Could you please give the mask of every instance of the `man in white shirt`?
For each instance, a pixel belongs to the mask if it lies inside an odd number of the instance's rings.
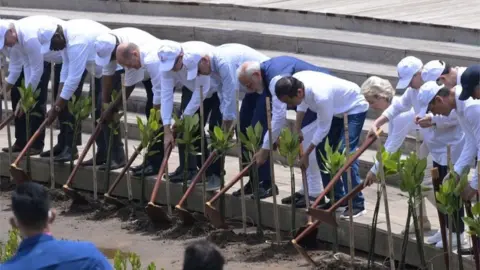
[[[32,112],[39,115],[30,118],[29,128],[30,136],[36,131],[44,119],[48,88],[48,82],[50,78],[51,68],[51,63],[61,63],[61,58],[60,53],[55,52],[44,54],[41,51],[41,46],[38,40],[37,32],[40,27],[50,22],[63,23],[63,21],[54,17],[44,16],[31,16],[16,21],[10,20],[0,20],[0,50],[4,48],[9,51],[8,56],[10,60],[8,68],[6,91],[11,91],[11,97],[13,110],[15,111],[19,105],[20,97],[20,92],[18,88],[22,86],[23,79],[26,87],[31,87],[33,91],[37,91],[38,95],[38,101]],[[16,153],[21,151],[27,142],[26,121],[24,113],[19,111],[15,120],[15,136],[16,140],[12,147],[12,152]],[[35,155],[40,154],[44,146],[44,140],[45,132],[42,132],[40,136],[34,143],[28,154]],[[8,152],[9,148],[3,148],[3,152]]]
[[[292,76],[284,77],[277,81],[275,88],[275,93],[279,100],[290,106],[297,106],[297,127],[301,126],[299,122],[303,121],[303,114],[309,109],[317,113],[317,129],[305,153],[309,153],[312,151],[317,151],[317,163],[321,158],[319,153],[324,147],[325,140],[328,136],[329,143],[335,146],[344,141],[343,122],[343,113],[348,114],[350,152],[356,151],[369,105],[360,91],[360,87],[352,82],[319,72],[309,71],[303,71],[297,73]],[[353,216],[356,217],[362,215],[366,212],[362,193],[358,193],[353,199]],[[355,161],[351,167],[352,186],[353,188],[362,183],[358,171],[358,161]],[[339,181],[335,186],[335,199],[337,200],[344,196],[347,185],[347,181]],[[309,158],[306,154],[301,157],[300,162],[301,166],[308,167],[309,163]],[[349,212],[347,208],[342,215],[344,219],[349,216]],[[331,179],[322,179],[325,186]],[[330,207],[330,203],[326,203],[324,207]],[[322,164],[318,163],[320,169]],[[296,131],[300,134],[302,131]]]
[[[111,96],[112,90],[121,91],[121,74],[125,73],[124,85],[127,97],[132,93],[136,85],[141,82],[144,85],[147,97],[147,103],[145,107],[145,113],[148,118],[153,104],[152,82],[145,68],[137,69],[128,68],[122,69],[117,62],[116,51],[118,46],[122,43],[126,43],[133,41],[139,44],[143,45],[159,41],[156,37],[142,30],[136,28],[126,27],[112,30],[97,37],[95,41],[95,60],[97,65],[103,67],[102,74],[102,99],[103,103],[107,103],[111,102]],[[162,155],[155,154],[147,157],[146,165],[135,166],[130,168],[136,177],[140,177],[143,173],[148,176],[157,173],[155,169],[160,167]],[[89,160],[87,165],[93,164],[93,160]]]
[[[174,142],[173,133],[171,127],[171,123],[173,108],[173,94],[175,85],[179,84],[183,85],[182,92],[181,107],[182,117],[185,115],[191,116],[199,112],[200,102],[203,102],[204,116],[205,120],[209,119],[209,128],[212,133],[215,126],[221,126],[220,101],[216,92],[218,88],[219,82],[209,76],[197,76],[198,72],[198,61],[204,55],[213,53],[215,47],[204,42],[196,41],[192,41],[181,43],[170,41],[166,41],[158,48],[158,59],[162,73],[161,78],[161,93],[154,93],[161,95],[161,115],[164,126],[164,147]],[[220,174],[222,170],[220,158],[207,168],[206,174],[208,183],[207,188],[209,191],[218,189],[221,183]],[[181,182],[183,179],[183,172],[185,164],[185,145],[179,144],[179,157],[180,165],[174,172],[170,174],[170,181],[175,182]],[[201,157],[192,155],[188,157],[188,174],[187,178],[191,180],[197,173],[197,166],[202,167]],[[201,141],[197,140],[194,145],[197,149],[201,149]],[[209,156],[207,143],[205,140],[205,156]],[[200,88],[203,88],[203,101],[200,100]],[[199,132],[192,136],[200,136]]]
[[[203,75],[210,76],[217,79],[221,84],[218,91],[221,104],[220,108],[222,115],[222,124],[227,130],[236,118],[236,91],[239,91],[240,97],[246,93],[247,89],[239,83],[237,75],[237,69],[245,62],[251,61],[262,62],[269,59],[267,56],[245,45],[244,44],[226,44],[216,47],[215,52],[210,55],[204,55],[198,62],[198,74]],[[266,111],[255,112],[257,107],[261,110],[266,107],[266,100],[258,97],[256,93],[245,94],[239,113],[240,117],[240,132],[245,133],[248,126],[254,126],[259,122],[263,128],[263,136],[267,130],[267,122]],[[277,187],[273,188],[271,184],[270,164],[266,163],[258,167],[258,172],[260,185],[259,190],[259,196],[261,199],[269,197],[273,195],[273,191],[277,192]],[[245,187],[245,194],[253,196],[250,180]],[[232,193],[235,196],[241,196],[240,189]],[[241,151],[247,151],[243,146]]]
[[[117,47],[116,54],[117,63],[124,67],[125,69],[142,70],[146,71],[151,80],[151,84],[145,89],[151,89],[153,94],[152,99],[153,106],[157,107],[160,103],[160,95],[155,93],[160,93],[161,74],[159,61],[156,61],[158,58],[157,52],[159,47],[166,40],[160,40],[158,39],[147,44],[138,45],[132,41],[120,43]],[[152,151],[156,151],[154,158],[149,160],[149,164],[142,170],[145,175],[155,175],[157,174],[164,156],[164,150],[162,141],[164,136],[162,135],[159,142],[155,143],[151,148]],[[134,85],[126,87],[133,89]],[[163,132],[163,125],[159,132]],[[148,111],[147,118],[149,115]]]
[[[71,20],[62,25],[52,23],[38,30],[38,38],[42,46],[42,52],[57,51],[61,51],[63,62],[60,81],[60,92],[52,108],[48,113],[47,124],[51,124],[57,117],[62,110],[66,110],[67,103],[77,90],[82,81],[83,75],[86,68],[95,78],[95,93],[96,97],[95,112],[95,119],[99,119],[101,112],[101,68],[95,64],[95,51],[94,44],[96,37],[111,30],[107,27],[94,21],[82,19]],[[117,168],[114,166],[124,164],[125,156],[123,148],[123,143],[119,134],[113,136],[112,151],[112,160],[117,161],[112,163],[112,170]],[[66,145],[63,151],[55,157],[55,161],[60,162],[66,162],[72,158],[78,158],[78,148]],[[106,126],[101,135],[97,137],[96,142],[99,153],[107,153],[108,137],[110,129]],[[105,165],[99,169],[105,169]]]

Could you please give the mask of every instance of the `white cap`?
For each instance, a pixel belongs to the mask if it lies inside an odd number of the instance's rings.
[[[185,52],[183,59],[183,63],[187,68],[188,71],[187,76],[187,80],[191,80],[197,77],[198,73],[198,65],[203,56],[203,55],[198,52]]]
[[[428,106],[435,96],[436,96],[440,89],[441,89],[445,86],[443,85],[439,85],[434,81],[431,81],[424,83],[419,90],[419,94],[418,94],[417,98],[422,109],[421,110],[422,113],[426,113],[428,108]]]
[[[44,54],[50,51],[51,41],[51,40],[57,29],[57,24],[51,23],[47,24],[49,25],[43,27],[39,29],[37,33],[39,42],[40,42],[41,46],[41,53]]]
[[[169,71],[173,69],[175,62],[176,58],[179,56],[182,51],[182,48],[180,43],[168,40],[163,40],[158,50],[157,54],[160,61],[160,70],[163,71]]]
[[[422,71],[421,75],[424,82],[432,81],[436,81],[442,74],[445,68],[445,62],[438,60],[432,60],[425,64],[422,70]]]
[[[415,74],[422,69],[423,64],[421,60],[415,57],[411,56],[407,56],[400,61],[397,66],[397,69],[399,80],[396,87],[398,89],[403,89],[407,88]]]
[[[13,28],[13,22],[10,20],[0,20],[0,50],[3,49],[4,45],[6,32],[10,29]]]
[[[97,37],[94,44],[96,53],[95,60],[95,61],[97,65],[103,67],[110,63],[112,53],[116,45],[116,37],[111,34],[104,34]]]

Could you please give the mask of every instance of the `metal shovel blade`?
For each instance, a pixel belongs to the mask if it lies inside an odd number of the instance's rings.
[[[23,169],[18,167],[14,164],[11,164],[10,168],[10,172],[16,184],[20,184],[29,181],[31,181],[30,177],[27,175]]]
[[[302,247],[307,249],[314,248],[317,246],[317,240],[318,228],[316,227],[312,230],[302,238],[295,242]],[[298,239],[297,238],[304,230],[308,228],[312,223],[308,223],[306,226],[302,226],[298,228],[295,234],[294,239]]]
[[[160,206],[153,204],[155,203],[149,202],[145,208],[147,214],[150,220],[154,223],[158,224],[167,222],[169,223],[170,221],[170,217],[169,219],[168,215],[164,209]]]
[[[105,193],[104,196],[104,202],[108,204],[114,205],[119,208],[121,208],[127,206],[127,203],[110,195],[107,193]]]
[[[205,209],[206,215],[212,225],[218,229],[227,228],[227,227],[218,210],[213,207],[210,202],[207,202],[206,205]]]
[[[179,217],[184,225],[190,225],[194,224],[196,220],[191,213],[187,210],[178,205],[175,206],[175,211],[176,213]]]
[[[301,246],[297,243],[295,239],[294,239],[291,241],[293,245],[302,256],[314,267],[318,266],[317,265],[313,260]]]
[[[325,210],[319,209],[312,208],[308,209],[308,214],[312,216],[313,218],[325,223],[329,224],[335,227],[337,227],[338,226],[335,215],[329,210]]]

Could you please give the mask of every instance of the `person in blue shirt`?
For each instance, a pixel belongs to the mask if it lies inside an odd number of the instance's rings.
[[[263,128],[263,136],[264,138],[262,148],[255,156],[256,162],[259,167],[259,177],[263,186],[270,186],[271,177],[269,163],[269,136],[267,130],[266,97],[270,97],[272,105],[272,138],[274,143],[280,134],[281,130],[285,127],[287,122],[286,117],[287,105],[279,101],[275,94],[275,82],[280,78],[284,76],[290,76],[298,72],[307,70],[320,72],[329,73],[326,69],[316,66],[294,57],[288,56],[278,56],[262,62],[249,61],[242,64],[237,70],[237,74],[240,84],[246,88],[248,92],[243,99],[240,111],[240,123],[241,129],[260,122]],[[308,110],[302,122],[302,128],[308,125],[316,120],[316,113]],[[296,192],[294,198],[297,207],[305,207],[305,199],[303,194]],[[260,196],[261,198],[271,196],[272,190],[259,188],[264,194]],[[250,180],[245,187],[245,194],[252,194]],[[288,197],[281,201],[285,204],[290,204],[292,198]],[[240,196],[240,190],[233,193],[233,195]],[[293,107],[287,109],[297,110]],[[309,190],[310,195],[313,193]]]
[[[11,204],[14,216],[10,221],[12,226],[18,228],[23,239],[15,255],[10,259],[0,266],[0,270],[34,270],[39,269],[74,270],[108,270],[113,269],[111,265],[106,258],[92,243],[79,241],[57,240],[50,234],[50,227],[55,217],[55,211],[50,209],[50,200],[48,192],[46,188],[34,182],[26,182],[18,185],[12,195]]]

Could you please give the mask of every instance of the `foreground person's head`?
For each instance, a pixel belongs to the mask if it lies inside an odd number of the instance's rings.
[[[427,113],[431,112],[435,115],[441,115],[448,116],[451,112],[456,106],[455,89],[446,87],[443,85],[438,85],[436,81],[431,81],[426,83],[421,87],[419,92],[418,99],[423,108],[420,113]]]
[[[361,92],[364,96],[372,109],[383,111],[389,107],[395,94],[395,90],[389,81],[376,76],[371,76],[362,84],[361,88]]]
[[[225,263],[224,259],[217,247],[212,243],[205,240],[201,240],[191,243],[186,249],[184,255],[184,261],[183,270],[222,270]]]
[[[44,233],[50,233],[50,225],[53,221],[55,217],[55,212],[49,208],[51,206],[49,194],[46,188],[36,183],[30,181],[18,185],[12,194],[11,203],[14,216],[11,220],[11,225],[19,229],[20,232],[23,237],[28,237]]]
[[[295,77],[291,76],[286,76],[288,77],[283,77],[276,82],[275,87],[275,93],[278,98],[281,102],[286,103],[288,107],[293,107],[297,106],[302,103],[305,96],[305,87],[303,83]]]

